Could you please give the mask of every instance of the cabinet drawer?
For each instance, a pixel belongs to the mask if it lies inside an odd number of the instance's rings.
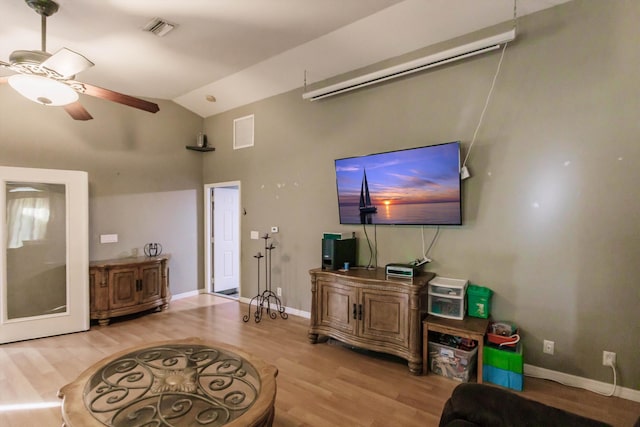
[[[468,280],[446,278],[442,277],[436,277],[429,282],[429,293],[436,295],[446,296],[453,297],[464,297],[467,288]]]
[[[430,292],[428,298],[428,312],[433,315],[446,318],[455,319],[464,319],[466,308],[466,298],[447,297],[435,295]]]

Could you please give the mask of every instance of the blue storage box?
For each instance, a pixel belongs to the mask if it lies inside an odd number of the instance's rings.
[[[523,391],[523,374],[510,371],[494,367],[494,366],[483,364],[483,381],[488,382],[512,389],[519,391]]]

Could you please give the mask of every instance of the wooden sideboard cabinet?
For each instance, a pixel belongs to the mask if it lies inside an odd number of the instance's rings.
[[[370,269],[352,269],[348,271],[334,271],[318,269],[310,270],[312,299],[310,325],[308,337],[311,343],[317,343],[321,335],[331,337],[345,343],[369,350],[396,355],[407,360],[410,373],[417,375],[422,374],[422,319],[426,316],[427,284],[436,275],[432,273],[424,273],[412,279],[396,278],[387,278],[384,268]]]
[[[100,325],[104,326],[109,324],[111,318],[140,312],[152,309],[163,310],[167,308],[170,300],[168,264],[169,254],[155,257],[136,257],[97,261],[90,262],[89,272],[90,290],[90,319],[97,319]]]

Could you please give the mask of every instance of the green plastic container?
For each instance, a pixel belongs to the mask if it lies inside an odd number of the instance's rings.
[[[467,296],[467,314],[472,317],[483,318],[489,318],[491,310],[491,298],[493,291],[489,288],[471,284],[467,288],[466,294]]]
[[[523,350],[522,343],[518,343],[514,351],[508,350],[503,350],[489,346],[484,346],[483,351],[483,363],[490,366],[519,374],[523,374]]]

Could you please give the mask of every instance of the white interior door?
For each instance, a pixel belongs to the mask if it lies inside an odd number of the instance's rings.
[[[217,187],[213,189],[214,195],[214,233],[213,237],[214,257],[214,292],[221,293],[231,290],[236,290],[239,285],[239,277],[238,224],[239,220],[238,201],[238,189],[234,187]]]
[[[0,343],[36,338],[80,331],[89,329],[88,252],[88,180],[86,172],[23,168],[0,167],[0,275]]]
[[[210,292],[217,292],[230,293],[236,288],[240,293],[240,225],[241,217],[240,196],[241,192],[239,180],[205,185],[204,191],[205,221],[205,277],[207,281],[206,289]]]

